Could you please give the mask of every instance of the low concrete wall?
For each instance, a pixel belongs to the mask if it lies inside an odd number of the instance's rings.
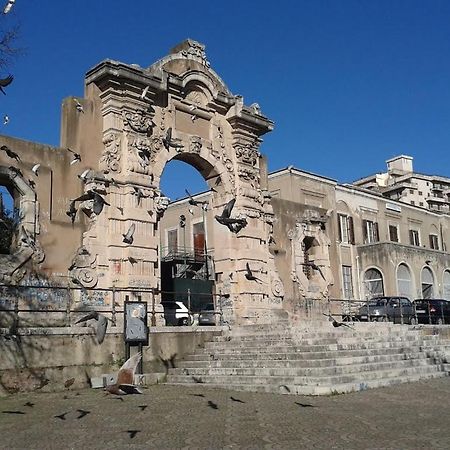
[[[72,388],[88,387],[90,378],[116,372],[125,359],[125,347],[123,339],[122,328],[114,327],[110,328],[102,345],[97,344],[91,327],[59,327],[57,328],[36,328],[20,329],[16,337],[6,337],[7,329],[0,330],[0,394],[4,394],[39,389],[50,391],[65,390],[64,383],[67,379],[76,378]],[[150,331],[149,345],[143,348],[143,373],[165,373],[167,365],[175,364],[186,355],[193,352],[223,332],[221,327],[152,327]]]

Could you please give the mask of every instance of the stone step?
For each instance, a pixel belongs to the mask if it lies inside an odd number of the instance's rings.
[[[220,389],[226,389],[238,391],[260,392],[297,395],[331,395],[347,393],[404,383],[447,376],[445,372],[436,371],[427,373],[412,373],[404,374],[400,377],[396,375],[388,378],[360,380],[348,383],[343,383],[331,385],[313,386],[281,385],[268,383],[256,385],[231,383],[226,385],[214,383],[208,383],[208,387]],[[184,385],[187,383],[180,383],[170,382],[167,384],[180,384]]]
[[[446,348],[434,345],[417,345],[413,344],[401,345],[387,347],[369,348],[343,349],[338,351],[334,350],[319,351],[313,352],[302,352],[295,348],[286,348],[279,351],[273,351],[273,348],[266,351],[238,352],[219,352],[199,350],[199,352],[194,354],[188,355],[185,360],[195,361],[226,360],[307,360],[326,359],[348,357],[373,355],[392,354],[403,352],[411,353],[421,351],[421,349],[428,351],[442,351]],[[447,348],[450,352],[450,345]]]
[[[284,350],[293,349],[297,352],[308,352],[312,353],[320,351],[330,351],[347,350],[359,348],[389,348],[406,345],[412,345],[423,346],[438,342],[437,336],[424,336],[419,338],[415,336],[407,336],[392,339],[388,341],[384,340],[365,340],[362,342],[359,340],[344,342],[337,342],[325,344],[317,344],[307,343],[297,344],[292,341],[285,341],[281,342],[275,341],[250,342],[246,344],[242,343],[234,343],[230,345],[231,341],[225,343],[209,342],[205,344],[203,352],[219,352],[224,354],[231,353],[238,353],[281,352]]]
[[[342,375],[316,377],[280,376],[262,376],[256,375],[252,376],[238,375],[168,375],[168,383],[185,384],[191,384],[202,383],[216,385],[216,384],[225,385],[231,389],[233,385],[261,385],[268,384],[276,386],[333,386],[341,384],[356,383],[366,383],[370,380],[380,380],[387,378],[403,377],[413,375],[426,375],[442,372],[442,367],[435,365],[423,365],[425,366],[401,367],[401,368],[377,370],[377,371],[358,372]]]
[[[433,364],[433,362],[425,357],[420,359],[406,359],[394,361],[376,362],[354,364],[334,366],[301,368],[302,367],[248,367],[242,368],[230,367],[176,368],[169,371],[170,376],[175,375],[216,376],[248,376],[271,377],[304,377],[309,379],[309,377],[321,377],[351,374],[372,371],[389,370],[393,370],[410,367],[418,367]]]
[[[385,362],[412,359],[424,359],[428,356],[417,350],[412,352],[374,355],[368,354],[361,356],[336,357],[325,359],[282,359],[284,360],[276,359],[262,359],[258,360],[250,359],[237,359],[215,360],[208,359],[200,360],[182,360],[178,362],[178,368],[195,368],[206,367],[219,368],[217,367],[229,368],[262,367],[260,368],[277,367],[305,368],[320,367],[342,366],[353,364],[359,364],[375,362]]]

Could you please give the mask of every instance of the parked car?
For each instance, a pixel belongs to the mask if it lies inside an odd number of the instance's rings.
[[[212,325],[212,326],[216,325],[216,319],[215,308],[213,303],[209,303],[201,310],[200,311],[198,318],[198,324],[201,325]]]
[[[418,320],[419,323],[434,324],[450,324],[450,301],[443,299],[416,299],[413,303],[415,307]]]
[[[367,304],[360,307],[356,315],[356,319],[363,321],[391,321],[395,323],[401,323],[403,318],[403,323],[412,324],[417,323],[413,304],[407,297],[392,297],[384,296],[371,299]]]
[[[161,302],[164,310],[164,315],[166,326],[187,326],[192,324],[192,319],[188,309],[183,302],[179,301],[174,301],[170,302]]]

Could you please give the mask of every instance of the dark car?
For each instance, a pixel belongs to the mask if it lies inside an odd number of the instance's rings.
[[[416,324],[417,320],[415,316],[414,306],[408,298],[404,297],[396,297],[384,296],[371,299],[367,304],[360,307],[356,315],[356,319],[363,321],[390,321],[396,323]]]
[[[415,307],[418,320],[419,323],[434,324],[450,324],[450,301],[443,299],[416,299],[413,303]]]
[[[210,304],[205,305],[205,307],[200,311],[198,319],[198,324],[201,325],[208,325],[215,326],[216,324],[216,316],[214,304],[210,303]]]

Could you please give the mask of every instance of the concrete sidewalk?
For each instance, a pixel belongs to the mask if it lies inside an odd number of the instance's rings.
[[[190,387],[159,385],[148,387],[143,395],[127,396],[122,400],[98,390],[69,391],[61,393],[38,393],[14,395],[0,400],[0,449],[176,449],[180,448],[221,449],[239,449],[243,448],[264,449],[336,448],[355,449],[450,449],[450,378],[443,378],[350,394],[325,397],[309,397],[214,390],[200,384]],[[54,417],[66,413],[62,418]]]

